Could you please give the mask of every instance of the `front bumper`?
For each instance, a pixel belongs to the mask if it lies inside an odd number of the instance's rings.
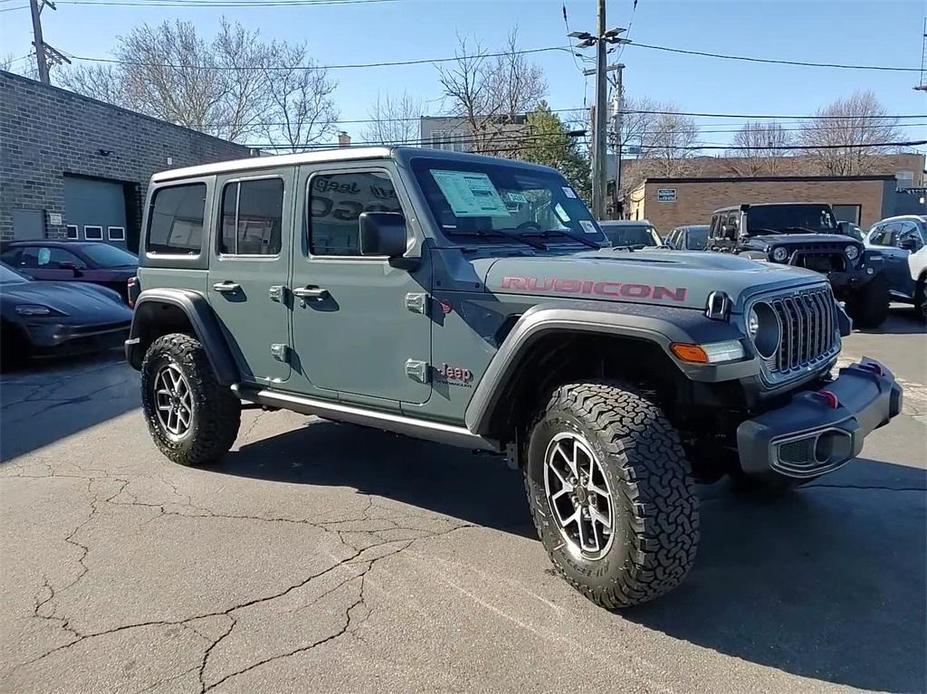
[[[737,430],[737,440],[740,464],[744,472],[755,477],[785,477],[807,479],[835,470],[859,454],[865,438],[871,431],[884,425],[901,411],[903,391],[889,370],[875,360],[865,358],[860,362],[841,369],[839,376],[820,391],[804,391],[794,396],[789,404],[740,424]]]
[[[850,271],[836,271],[828,273],[827,277],[837,298],[842,298],[867,284],[876,276],[877,272],[874,268],[868,267]]]
[[[117,322],[92,325],[74,325],[39,322],[24,325],[31,343],[39,352],[56,350],[75,351],[90,351],[121,346],[128,335],[130,324],[127,320]]]

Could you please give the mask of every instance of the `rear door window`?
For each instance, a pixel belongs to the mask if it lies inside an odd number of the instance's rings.
[[[283,182],[279,177],[228,183],[223,190],[220,252],[224,254],[247,255],[277,255],[280,251],[284,188]]]
[[[192,183],[162,188],[155,192],[151,207],[147,244],[146,248],[149,253],[164,254],[198,255],[201,251],[207,187],[205,183]]]

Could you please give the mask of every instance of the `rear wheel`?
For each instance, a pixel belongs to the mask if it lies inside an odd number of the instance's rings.
[[[921,321],[927,322],[927,276],[923,276],[917,281],[914,296],[914,303],[916,312]]]
[[[864,328],[878,328],[888,316],[890,299],[889,286],[884,276],[880,274],[875,277],[856,292],[847,302],[847,308],[850,315],[858,326]]]
[[[142,365],[142,401],[150,432],[162,453],[174,462],[189,466],[199,466],[214,462],[227,452],[234,443],[240,424],[240,401],[229,388],[218,383],[204,349],[198,340],[184,334],[169,334],[154,341],[148,349]]]
[[[627,607],[649,601],[679,585],[694,562],[699,534],[698,504],[690,471],[676,432],[656,405],[612,382],[573,383],[555,389],[546,407],[538,414],[530,435],[524,469],[527,494],[537,532],[558,572],[592,601],[607,608]]]

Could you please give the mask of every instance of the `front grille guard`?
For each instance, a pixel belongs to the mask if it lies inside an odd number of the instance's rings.
[[[778,348],[768,359],[763,359],[764,375],[771,384],[779,384],[808,373],[816,367],[824,365],[838,354],[841,347],[837,317],[837,306],[829,284],[808,289],[764,295],[755,298],[747,308],[747,313],[757,302],[766,302],[772,309],[778,321],[780,336]]]

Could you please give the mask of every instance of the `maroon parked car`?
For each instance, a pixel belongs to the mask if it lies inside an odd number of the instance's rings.
[[[38,280],[89,282],[115,290],[126,300],[128,279],[137,273],[138,257],[123,249],[101,242],[35,240],[31,241],[15,241],[4,243],[0,249],[0,260],[21,273]]]

